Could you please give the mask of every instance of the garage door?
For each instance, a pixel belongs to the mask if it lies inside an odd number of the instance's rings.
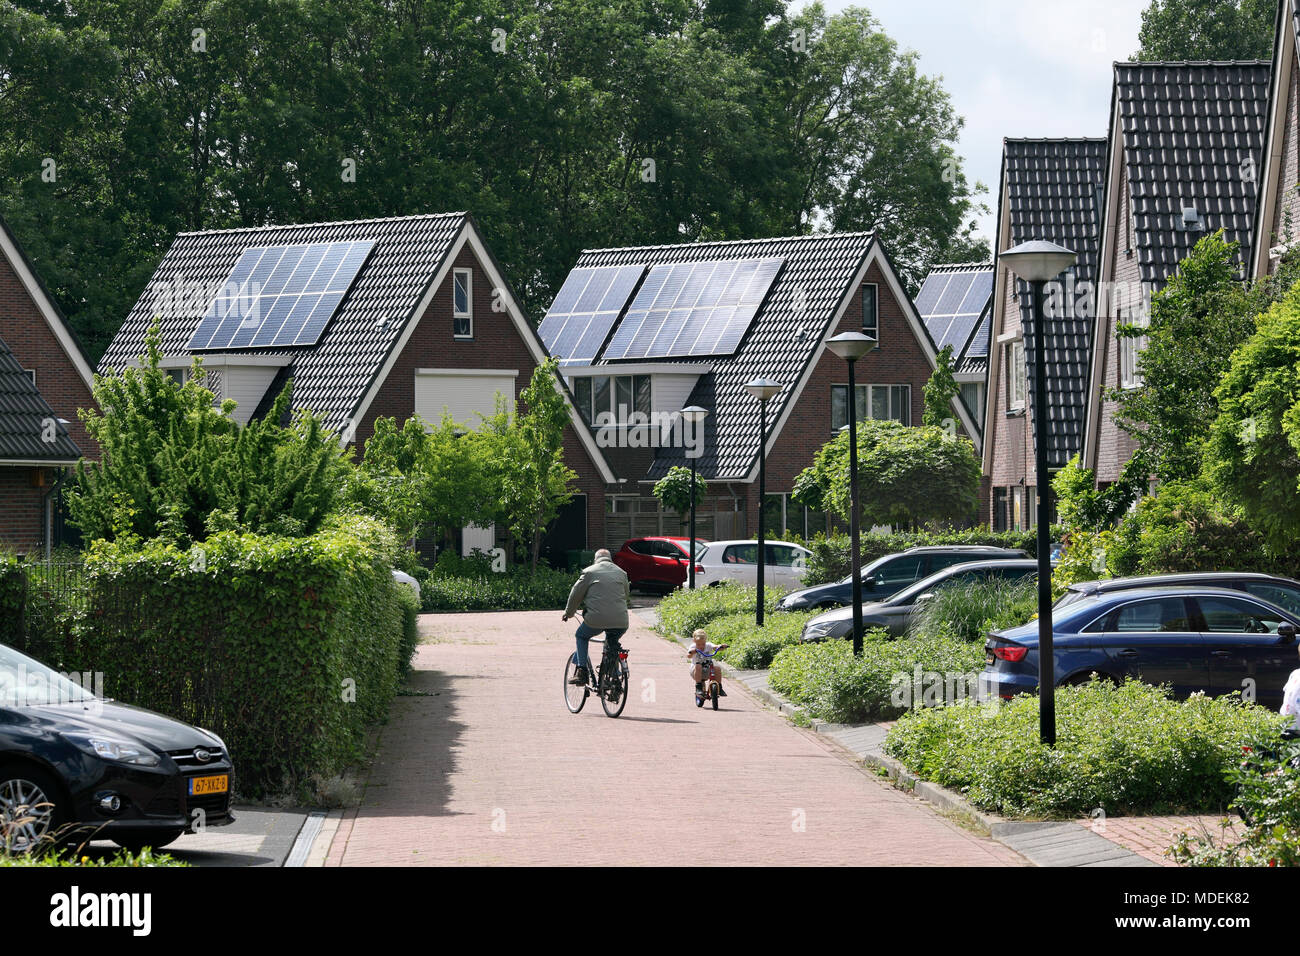
[[[419,369],[415,377],[415,412],[427,422],[436,423],[440,421],[445,411],[458,423],[477,429],[480,424],[479,414],[490,416],[495,413],[497,393],[505,396],[508,401],[513,402],[518,371],[510,370]]]

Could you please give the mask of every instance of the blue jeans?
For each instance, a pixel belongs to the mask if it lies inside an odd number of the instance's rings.
[[[602,630],[589,627],[584,621],[579,623],[576,633],[576,653],[578,666],[590,670],[590,664],[588,654],[588,643],[591,638],[602,633]],[[626,631],[626,628],[610,628],[604,630],[607,644],[612,643],[617,645],[619,640]]]

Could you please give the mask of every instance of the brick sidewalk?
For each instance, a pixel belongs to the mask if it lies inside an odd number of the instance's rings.
[[[1194,836],[1211,836],[1217,844],[1225,842],[1225,833],[1221,826],[1226,817],[1222,815],[1191,816],[1112,817],[1105,820],[1104,826],[1094,826],[1093,820],[1079,821],[1080,825],[1117,844],[1161,865],[1172,867],[1177,865],[1164,851],[1175,843],[1179,834],[1184,832]],[[1242,835],[1238,828],[1227,833],[1227,842],[1236,842]],[[1231,822],[1237,823],[1235,816]]]
[[[820,737],[793,727],[734,686],[720,713],[695,708],[683,652],[636,623],[623,642],[630,652],[633,693],[623,717],[611,721],[593,698],[576,717],[564,710],[561,668],[572,648],[572,624],[560,624],[558,612],[425,616],[421,625],[437,642],[420,646],[410,687],[421,696],[400,697],[378,739],[378,749],[360,808],[345,816],[330,848],[326,865],[571,864],[807,864],[1024,865],[1015,852],[949,823],[922,803],[863,773]]]

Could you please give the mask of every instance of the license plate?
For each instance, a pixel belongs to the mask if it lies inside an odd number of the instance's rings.
[[[228,792],[228,774],[188,778],[188,795],[197,796]]]

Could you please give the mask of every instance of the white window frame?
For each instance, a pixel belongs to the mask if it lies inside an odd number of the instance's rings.
[[[875,283],[864,283],[860,289],[860,301],[862,333],[874,342],[879,342],[880,326],[880,318],[879,311],[880,305],[879,286]],[[862,300],[868,288],[872,290],[875,306],[874,311],[875,325],[872,331],[868,331],[865,322],[865,310],[862,306]]]
[[[912,418],[911,411],[911,385],[907,383],[880,384],[872,383],[856,384],[856,389],[866,391],[866,413],[860,420],[876,420],[872,413],[874,406],[874,389],[884,389],[889,397],[888,404],[891,417],[880,420],[897,421],[910,426]],[[893,391],[897,387],[905,390],[905,405],[899,406],[907,409],[907,419],[904,423],[898,418],[892,417],[896,411],[893,400]],[[847,395],[848,388],[847,383],[835,383],[832,389],[843,389]],[[839,432],[832,418],[832,434]],[[847,421],[840,427],[847,427]]]
[[[583,376],[590,383],[587,400],[583,402],[578,402],[577,387],[578,377],[571,379],[571,386],[574,392],[575,404],[591,426],[601,427],[596,417],[605,412],[611,413],[614,417],[613,424],[619,427],[629,426],[631,415],[641,410],[636,408],[636,381],[643,378],[648,380],[649,390],[648,409],[640,413],[646,416],[646,424],[654,413],[654,376],[646,373],[621,375]],[[610,404],[608,408],[596,409],[594,383],[597,378],[607,378],[609,382],[609,392]],[[633,407],[619,406],[618,401],[618,387],[617,383],[619,379],[630,380],[633,402]],[[621,414],[626,409],[627,415]]]
[[[1147,345],[1147,336],[1134,337],[1117,335],[1118,370],[1120,387],[1124,389],[1140,388],[1145,383],[1138,366],[1138,356]],[[1138,326],[1145,326],[1149,320],[1139,316],[1127,323],[1117,314],[1116,324],[1127,324]]]
[[[24,368],[23,372],[28,376],[30,381],[33,386],[37,386],[37,373],[36,369],[30,369]]]
[[[454,268],[453,272],[452,293],[453,337],[460,339],[472,339],[474,334],[473,305],[473,273],[471,268]],[[464,282],[466,309],[462,311],[457,306],[457,285],[463,276]],[[468,332],[461,333],[456,331],[456,323],[457,319],[468,319]]]
[[[1007,386],[1007,408],[1009,412],[1023,411],[1027,406],[1027,370],[1025,358],[1024,339],[1017,339],[1006,344]]]

